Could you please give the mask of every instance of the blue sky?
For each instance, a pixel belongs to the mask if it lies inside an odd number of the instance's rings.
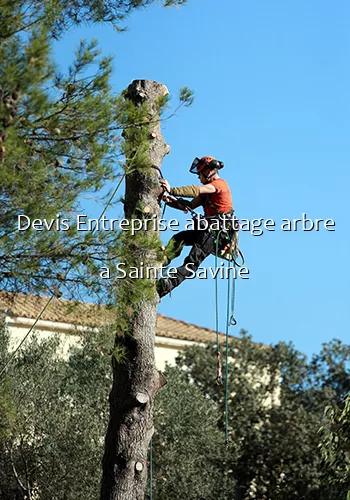
[[[348,263],[349,253],[348,211],[349,169],[350,71],[349,67],[350,33],[348,26],[350,5],[348,1],[298,0],[280,2],[276,0],[190,0],[185,7],[164,9],[158,5],[132,15],[127,21],[128,31],[122,35],[105,26],[78,28],[54,46],[58,63],[65,68],[80,37],[97,38],[104,54],[114,56],[113,88],[118,93],[134,79],[154,79],[168,86],[175,107],[177,93],[183,85],[195,91],[195,103],[164,124],[163,135],[172,149],[163,162],[163,173],[172,186],[190,184],[197,180],[187,171],[195,156],[212,155],[226,164],[221,176],[230,183],[237,216],[244,219],[271,218],[276,221],[276,231],[253,236],[247,232],[241,233],[241,245],[250,273],[249,280],[237,279],[236,314],[238,325],[230,330],[233,335],[241,328],[246,328],[256,341],[268,344],[281,340],[293,342],[297,348],[310,355],[320,349],[321,343],[336,337],[348,343],[350,318],[349,295],[350,272]],[[160,303],[159,313],[210,328],[215,328],[215,288],[213,279],[203,280],[188,280]],[[335,219],[335,231],[303,232],[283,232],[279,228],[282,219],[300,218],[303,212],[310,218]],[[225,331],[226,282],[220,282],[220,330]],[[167,208],[167,217],[177,217],[179,213]],[[214,258],[207,258],[205,266],[214,266]],[[96,215],[101,208],[89,206],[89,210]],[[161,234],[165,241],[172,234]]]

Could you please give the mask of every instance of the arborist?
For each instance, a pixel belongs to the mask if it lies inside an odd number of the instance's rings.
[[[201,222],[198,218],[196,229],[179,232],[172,237],[165,249],[164,265],[169,265],[170,261],[179,256],[184,246],[192,246],[190,253],[185,259],[183,265],[179,267],[169,277],[159,279],[157,283],[158,296],[163,297],[189,277],[193,275],[205,258],[216,251],[216,238],[226,235],[223,239],[227,238],[227,234],[234,226],[233,219],[234,215],[230,188],[226,181],[220,178],[218,171],[224,167],[223,163],[210,156],[205,156],[201,158],[195,158],[190,168],[190,172],[197,175],[202,185],[192,185],[171,188],[167,180],[161,178],[160,182],[164,192],[163,199],[171,207],[184,210],[188,207],[191,211],[196,208],[202,206],[204,210],[204,221],[210,222],[204,225],[208,229],[201,229]],[[225,232],[218,228],[218,221],[223,221]],[[177,199],[179,197],[192,198],[192,201]]]

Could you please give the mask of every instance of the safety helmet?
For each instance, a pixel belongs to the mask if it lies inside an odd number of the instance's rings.
[[[213,157],[209,156],[205,156],[201,158],[200,159],[196,157],[193,161],[191,166],[190,168],[190,172],[194,174],[198,174],[206,168],[210,170],[214,170],[215,169],[219,170],[224,167],[224,166],[223,162],[217,160]]]

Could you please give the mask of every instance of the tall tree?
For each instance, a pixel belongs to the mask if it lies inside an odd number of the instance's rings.
[[[124,206],[126,220],[139,220],[142,226],[134,235],[132,230],[126,231],[123,238],[122,261],[125,265],[126,277],[119,282],[117,292],[117,310],[118,324],[113,359],[113,385],[110,396],[110,418],[106,437],[101,494],[101,500],[122,500],[143,499],[145,490],[147,477],[147,456],[150,442],[153,432],[153,409],[155,395],[164,383],[155,366],[154,347],[158,298],[155,291],[156,271],[148,276],[139,274],[144,267],[158,267],[160,259],[160,244],[158,226],[144,224],[146,219],[158,221],[160,213],[158,198],[160,194],[159,173],[153,166],[160,168],[163,158],[171,150],[166,144],[160,130],[160,108],[165,104],[168,91],[164,85],[154,81],[136,80],[129,86],[125,96],[129,106],[128,112],[133,124],[137,120],[141,127],[125,128],[124,132],[126,156],[132,159],[126,164],[127,172]]]

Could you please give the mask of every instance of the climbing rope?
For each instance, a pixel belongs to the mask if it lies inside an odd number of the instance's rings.
[[[231,313],[228,322],[228,326],[236,326],[237,322],[234,316],[235,312],[234,310],[235,306],[235,295],[236,281],[234,277],[233,278],[232,282],[231,303]],[[232,259],[233,266],[233,276],[235,276],[236,271],[236,267],[242,267],[238,266],[234,258],[233,257],[233,253],[231,250],[230,254]],[[243,257],[243,261],[242,265],[244,264],[244,257]],[[242,257],[244,255],[241,253]]]
[[[235,325],[236,321],[234,317],[234,309],[235,287],[235,274],[233,271],[233,276],[231,280],[228,276],[227,301],[226,324],[226,329],[225,334],[226,338],[225,345],[225,408],[225,440],[227,450],[229,445],[229,413],[228,409],[229,391],[229,337],[228,330],[232,323],[232,319],[234,321],[233,325]],[[228,261],[227,266],[229,268],[228,273],[232,268],[235,272],[235,264],[233,260],[232,261]],[[230,288],[232,284],[232,292],[230,295]],[[233,262],[233,266],[231,266],[231,262]],[[232,258],[232,252],[231,255]]]
[[[217,385],[222,385],[223,381],[222,375],[221,360],[220,346],[219,339],[219,311],[218,288],[218,281],[217,279],[218,273],[216,273],[215,278],[215,303],[216,313],[215,317],[216,337],[216,348],[217,364],[217,368],[216,381]],[[216,240],[215,263],[215,270],[219,269],[218,268],[218,263],[219,241],[222,231],[221,229],[218,233]]]
[[[244,266],[245,260],[244,256],[240,249],[238,248],[237,250],[238,256],[241,260],[241,262],[237,262],[236,257],[233,252],[232,256],[232,261],[234,264],[236,266],[240,268]]]
[[[235,249],[231,246],[229,253],[229,258],[227,262],[227,298],[226,317],[225,340],[225,410],[225,440],[227,450],[229,445],[229,413],[228,409],[229,393],[229,335],[228,330],[230,326],[235,326],[237,323],[234,317],[235,301],[235,275],[237,263],[236,262],[233,255]],[[219,336],[219,309],[218,288],[217,273],[215,279],[215,296],[216,318],[215,322],[216,326],[217,373],[216,380],[217,385],[222,385],[223,381],[222,375],[221,358]],[[222,230],[218,232],[216,241],[215,262],[215,268],[217,269],[219,246],[219,241]],[[230,270],[233,269],[233,275],[231,279],[230,275]]]
[[[152,500],[153,494],[152,489],[153,491],[153,450],[152,439],[151,437],[150,444],[150,451],[149,470],[149,489],[150,491],[149,496],[149,500]]]

